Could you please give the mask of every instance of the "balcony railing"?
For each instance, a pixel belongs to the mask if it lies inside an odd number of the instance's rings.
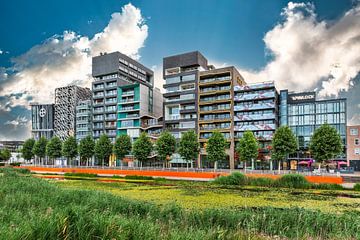
[[[275,119],[275,114],[273,113],[269,114],[260,114],[244,115],[238,115],[234,116],[234,121],[252,121],[256,120],[271,119]]]
[[[237,105],[234,106],[234,111],[252,110],[262,109],[275,108],[275,104],[274,102],[271,102],[267,103],[261,103],[257,104],[253,103]]]
[[[127,96],[134,95],[134,91],[126,91],[128,92],[124,92],[123,91],[122,96]]]
[[[275,124],[253,124],[251,125],[235,125],[234,130],[239,131],[245,131],[249,130],[249,131],[266,130],[275,130],[276,127]]]

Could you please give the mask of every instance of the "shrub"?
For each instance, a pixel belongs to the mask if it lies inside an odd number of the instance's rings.
[[[65,173],[64,176],[67,177],[73,176],[78,177],[87,177],[91,178],[94,177],[98,177],[98,175],[97,174],[85,173]]]
[[[153,180],[154,178],[150,176],[145,176],[131,175],[127,175],[126,174],[125,179],[145,180]]]
[[[316,189],[331,190],[344,190],[344,187],[338,184],[327,184],[323,183],[321,184],[312,184],[312,188]]]
[[[275,186],[281,187],[292,188],[299,188],[303,189],[310,188],[311,186],[311,185],[306,179],[303,175],[297,174],[288,174],[284,175],[275,181]]]
[[[357,182],[354,186],[354,190],[356,191],[360,191],[360,184],[358,183]]]
[[[0,167],[3,166],[5,166],[5,163],[4,162],[0,162]]]
[[[274,185],[275,180],[271,179],[272,178],[267,178],[263,177],[255,178],[250,177],[248,180],[248,184],[254,186],[260,186],[269,187],[273,187]]]
[[[245,185],[247,182],[247,178],[244,174],[237,172],[235,172],[228,176],[221,176],[215,179],[214,182],[215,183],[221,185]]]
[[[11,165],[9,166],[20,166],[22,164],[19,162],[14,162],[9,164]]]

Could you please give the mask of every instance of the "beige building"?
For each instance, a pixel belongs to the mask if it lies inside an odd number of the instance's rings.
[[[360,125],[355,125],[357,126],[347,126],[347,157],[348,163],[352,168],[353,166],[355,171],[360,171]]]

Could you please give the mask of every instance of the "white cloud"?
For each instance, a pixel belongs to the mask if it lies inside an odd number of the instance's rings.
[[[21,117],[19,116],[15,119],[10,121],[10,120],[6,122],[5,121],[5,125],[11,125],[16,128],[16,127],[21,126],[29,125],[30,124],[30,120],[25,117]]]
[[[86,36],[82,36],[72,31],[66,31],[61,35],[54,36],[40,44],[33,47],[22,55],[13,59],[12,74],[7,74],[5,81],[0,82],[0,96],[4,96],[8,98],[7,103],[0,106],[1,109],[8,109],[17,106],[21,106],[29,108],[28,100],[31,99],[35,102],[53,102],[54,97],[53,94],[55,88],[65,86],[75,82],[80,85],[90,87],[91,79],[91,60],[92,56],[97,55],[101,52],[108,52],[119,51],[134,58],[139,58],[139,49],[143,46],[148,33],[148,29],[144,22],[143,18],[139,9],[130,4],[126,4],[120,13],[113,13],[109,22],[102,32],[98,33],[91,39]]]
[[[0,55],[4,53],[3,52],[0,48]]]
[[[337,96],[341,90],[347,91],[353,84],[353,80],[360,71],[360,6],[358,5],[348,11],[334,23],[330,23],[325,21],[318,21],[317,18],[314,5],[309,3],[295,3],[289,2],[287,6],[283,10],[282,14],[284,21],[276,25],[273,29],[266,33],[264,40],[267,50],[272,59],[264,68],[259,71],[253,71],[245,69],[240,70],[247,82],[256,82],[274,80],[279,89],[283,89],[287,88],[294,91],[315,90],[313,89],[318,88],[321,97],[334,95]]]

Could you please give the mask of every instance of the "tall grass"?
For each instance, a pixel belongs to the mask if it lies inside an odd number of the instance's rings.
[[[215,179],[214,182],[215,184],[224,185],[230,185],[239,186],[248,185],[252,186],[275,187],[285,188],[308,189],[314,189],[335,190],[341,190],[345,189],[340,185],[336,184],[313,184],[308,181],[303,175],[297,174],[286,174],[275,180],[268,178],[264,178],[248,177],[241,173],[235,172],[230,175],[226,176],[222,176]]]
[[[141,201],[130,200],[107,193],[91,190],[76,190],[62,189],[45,180],[5,172],[0,178],[0,231],[2,239],[250,239],[260,233],[272,236],[279,236],[297,239],[317,238],[350,239],[360,239],[360,216],[354,213],[332,214],[296,208],[285,209],[271,208],[210,209],[201,211],[187,211],[174,204],[161,206]]]

